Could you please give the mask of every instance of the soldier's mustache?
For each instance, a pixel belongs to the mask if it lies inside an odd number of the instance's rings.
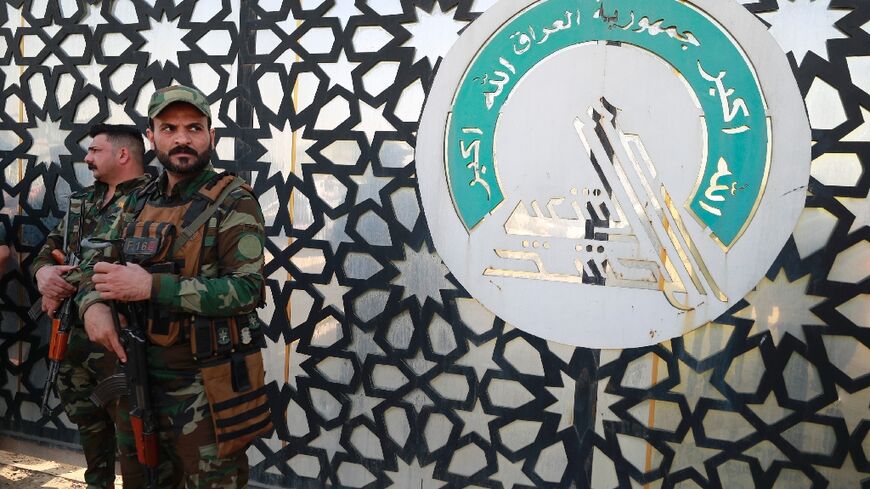
[[[171,156],[178,154],[188,154],[194,156],[198,156],[198,152],[191,148],[187,146],[177,146],[169,151],[168,155]]]

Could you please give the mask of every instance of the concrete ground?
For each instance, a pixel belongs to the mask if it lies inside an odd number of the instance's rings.
[[[0,488],[11,488],[30,489],[41,488],[64,489],[87,489],[84,480],[84,459],[80,452],[50,447],[26,441],[0,436]],[[121,488],[121,480],[119,476],[116,480],[116,487]]]
[[[70,489],[85,489],[87,485],[83,483],[84,469],[80,467],[50,461],[17,453],[0,450],[0,488],[47,488]]]

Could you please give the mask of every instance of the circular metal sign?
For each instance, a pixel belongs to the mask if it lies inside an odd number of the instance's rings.
[[[784,54],[758,21],[737,3],[712,0],[551,0],[545,1],[505,0],[471,24],[440,66],[420,122],[416,158],[423,206],[437,250],[453,274],[474,297],[507,322],[543,338],[579,346],[625,348],[651,344],[686,333],[725,312],[758,282],[789,236],[803,207],[810,162],[810,133],[802,99]]]

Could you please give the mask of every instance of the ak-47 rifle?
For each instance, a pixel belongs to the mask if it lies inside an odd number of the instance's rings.
[[[51,411],[48,406],[51,391],[55,384],[59,371],[60,364],[65,358],[72,324],[71,317],[71,306],[73,302],[73,296],[65,298],[52,319],[48,358],[49,363],[48,374],[44,383],[41,404],[41,411],[43,415],[48,415]],[[56,249],[52,251],[52,256],[56,263],[61,264],[76,265],[76,258],[74,254],[70,254],[70,259],[66,260],[62,252]]]
[[[51,411],[48,405],[51,391],[55,385],[61,363],[65,358],[72,324],[71,309],[74,299],[74,295],[65,298],[56,312],[52,322],[48,358],[48,374],[44,383],[41,404],[41,411],[44,416],[48,415]],[[69,265],[74,266],[78,265],[78,258],[74,253],[70,253],[65,257],[62,251],[56,248],[50,253],[57,265]],[[66,234],[63,243],[63,249],[67,248]],[[41,313],[41,299],[38,303]],[[34,318],[31,311],[31,317],[35,320],[39,315]]]
[[[128,304],[127,327],[122,327],[116,301],[109,301],[113,322],[127,356],[127,362],[118,364],[119,372],[105,379],[94,388],[89,399],[100,407],[125,394],[129,396],[129,415],[137,451],[137,458],[145,470],[149,489],[158,489],[158,476],[157,423],[150,397],[147,361],[147,339],[145,329],[135,304]],[[122,242],[122,240],[108,240],[92,238],[82,239],[82,247],[97,249],[104,249]],[[126,265],[123,249],[119,246],[119,261],[121,265]]]

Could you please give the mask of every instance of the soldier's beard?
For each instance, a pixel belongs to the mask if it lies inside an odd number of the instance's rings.
[[[209,163],[211,158],[211,149],[210,147],[201,153],[196,152],[194,149],[186,146],[177,146],[167,153],[158,151],[156,153],[157,158],[168,172],[181,176],[191,175],[200,173]],[[170,157],[177,154],[187,154],[196,157],[195,162],[183,166],[174,163]]]

